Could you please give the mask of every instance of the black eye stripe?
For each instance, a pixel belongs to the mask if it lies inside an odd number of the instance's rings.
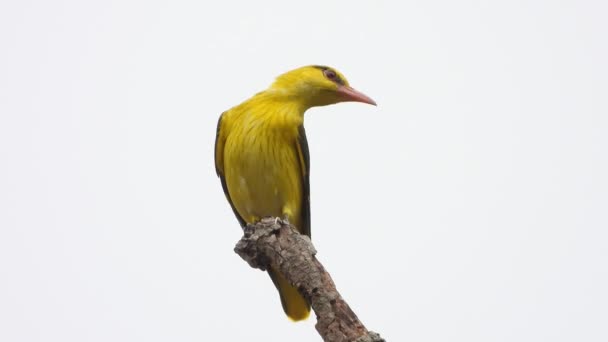
[[[326,77],[332,80],[336,79],[337,77],[336,73],[333,71],[329,69],[325,70],[323,72]]]
[[[345,82],[335,71],[330,68],[326,66],[322,66],[316,65],[312,67],[314,67],[321,70],[326,78],[340,85],[344,85],[346,83]]]

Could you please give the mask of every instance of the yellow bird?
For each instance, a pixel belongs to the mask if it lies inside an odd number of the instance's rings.
[[[310,237],[309,164],[309,152],[303,124],[305,111],[312,107],[328,105],[348,101],[353,101],[376,105],[372,99],[352,88],[342,74],[330,67],[314,65],[302,67],[280,75],[268,89],[258,93],[249,99],[223,113],[219,119],[215,145],[215,166],[225,194],[241,226],[256,222],[265,217],[280,217],[286,219],[302,233]],[[269,274],[279,292],[284,311],[292,321],[306,320],[310,312],[310,305],[301,295],[280,273],[270,269]]]

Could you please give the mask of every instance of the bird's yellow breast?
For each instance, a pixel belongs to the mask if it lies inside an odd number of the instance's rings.
[[[294,119],[281,112],[244,110],[233,114],[230,120],[230,129],[227,135],[224,150],[224,172],[228,191],[235,207],[239,214],[246,222],[251,223],[268,216],[281,217],[287,218],[295,227],[300,227],[303,184],[300,164],[297,147],[298,126]]]

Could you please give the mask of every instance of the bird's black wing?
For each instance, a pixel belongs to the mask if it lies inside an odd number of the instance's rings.
[[[299,153],[300,165],[302,173],[302,187],[303,185],[301,216],[302,227],[299,227],[302,233],[310,237],[311,233],[310,194],[310,184],[309,180],[310,168],[310,162],[309,149],[304,127],[302,124],[298,129],[297,149]]]

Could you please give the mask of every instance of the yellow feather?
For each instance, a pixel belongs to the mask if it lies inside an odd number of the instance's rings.
[[[299,153],[296,148],[298,136],[298,128],[303,122],[303,108],[296,103],[277,101],[261,94],[223,114],[222,121],[226,120],[226,125],[231,128],[225,139],[222,157],[225,178],[230,198],[238,214],[248,223],[253,223],[264,217],[271,216],[286,218],[296,227],[301,227],[302,192],[303,188]],[[276,271],[268,270],[280,294],[281,302],[288,317],[294,321],[303,320],[309,316],[310,306],[293,286]]]
[[[296,107],[271,101],[255,98],[225,114],[225,119],[232,128],[226,139],[223,156],[225,168],[224,173],[231,199],[239,214],[249,224],[267,216],[285,217],[298,228],[302,193],[301,172],[298,153],[296,148],[298,128],[302,123],[303,112]]]

